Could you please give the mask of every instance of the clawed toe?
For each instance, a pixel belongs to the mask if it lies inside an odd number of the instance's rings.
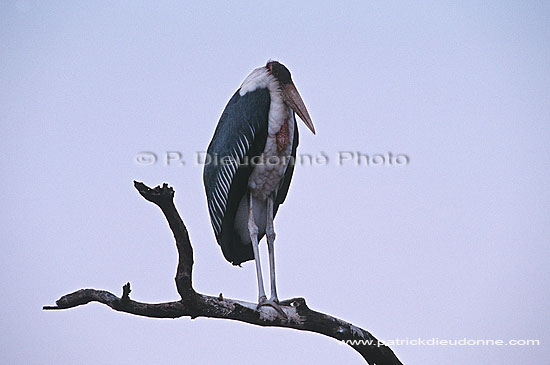
[[[288,317],[279,304],[277,299],[269,299],[269,300],[265,297],[261,297],[258,302],[257,309],[258,309],[263,306],[268,306],[274,309],[280,314],[283,319],[288,319]]]

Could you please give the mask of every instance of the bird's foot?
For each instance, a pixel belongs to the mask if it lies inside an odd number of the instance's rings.
[[[258,309],[263,306],[268,306],[276,310],[276,311],[283,319],[287,320],[289,318],[288,317],[279,304],[278,299],[270,299],[268,300],[265,296],[261,296],[263,297],[260,297],[258,302],[257,309]]]

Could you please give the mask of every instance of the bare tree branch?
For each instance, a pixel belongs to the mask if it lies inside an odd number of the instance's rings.
[[[346,343],[360,353],[367,363],[381,365],[393,365],[402,364],[389,347],[381,343],[367,331],[342,320],[310,309],[303,298],[296,298],[283,301],[279,304],[288,318],[283,318],[271,307],[255,308],[257,304],[224,298],[221,294],[217,297],[197,293],[192,286],[193,251],[187,230],[173,202],[174,190],[166,184],[152,189],[139,182],[134,182],[135,187],[144,198],[160,207],[165,216],[174,235],[179,256],[177,271],[175,281],[181,300],[172,302],[153,304],[137,302],[130,298],[130,282],[123,286],[123,292],[120,298],[108,291],[92,289],[82,289],[64,296],[56,301],[56,306],[44,306],[43,310],[58,310],[71,308],[93,302],[103,303],[115,310],[136,315],[156,318],[203,317],[229,319],[262,326],[283,327],[313,332],[325,335]]]

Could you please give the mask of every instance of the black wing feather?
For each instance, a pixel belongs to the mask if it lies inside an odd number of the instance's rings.
[[[247,190],[248,180],[253,168],[250,164],[240,164],[247,156],[249,160],[253,157],[261,155],[265,147],[268,127],[268,117],[270,105],[270,96],[268,88],[261,88],[241,96],[238,90],[229,101],[221,117],[207,151],[210,160],[205,161],[203,177],[211,221],[216,238],[226,259],[236,265],[254,258],[251,246],[242,244],[233,230],[235,215],[240,201]]]

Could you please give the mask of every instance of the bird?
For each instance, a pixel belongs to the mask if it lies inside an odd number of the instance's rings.
[[[281,62],[269,60],[266,65],[255,69],[247,76],[227,104],[220,118],[206,152],[203,174],[203,180],[211,223],[217,241],[226,260],[237,266],[254,259],[258,286],[258,308],[269,305],[285,318],[286,316],[279,304],[276,286],[274,244],[276,235],[273,221],[279,207],[285,200],[293,174],[298,143],[298,127],[295,116],[295,112],[314,135],[315,129],[308,111],[291,77],[290,71]],[[271,296],[267,299],[264,287],[258,245],[265,234],[267,240],[270,275]]]

